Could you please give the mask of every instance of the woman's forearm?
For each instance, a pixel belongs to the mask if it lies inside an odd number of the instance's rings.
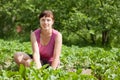
[[[33,55],[33,59],[36,65],[36,66],[38,69],[41,68],[41,64],[39,55],[36,54],[38,53],[34,53]]]
[[[51,67],[54,69],[56,69],[57,68],[59,63],[59,59],[55,59],[52,63]]]

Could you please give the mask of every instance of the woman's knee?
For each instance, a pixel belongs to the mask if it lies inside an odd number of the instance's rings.
[[[14,61],[17,63],[21,62],[22,58],[22,53],[20,52],[16,52],[14,55]]]
[[[32,59],[28,56],[30,55],[28,55],[23,52],[17,52],[14,54],[14,58],[15,62],[19,65],[20,64],[26,65],[25,66],[30,64],[28,64],[29,60],[30,60]]]

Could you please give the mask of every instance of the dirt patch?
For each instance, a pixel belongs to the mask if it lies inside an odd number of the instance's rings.
[[[90,75],[91,75],[92,70],[90,69],[82,69],[82,70],[81,74]]]

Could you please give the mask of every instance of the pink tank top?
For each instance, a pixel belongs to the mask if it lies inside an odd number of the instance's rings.
[[[40,40],[40,34],[41,30],[39,29],[38,29],[34,31],[35,33],[35,34],[37,41],[39,49],[40,57],[40,58],[43,62],[43,64],[46,64],[47,63],[51,65],[51,64],[53,60],[53,55],[55,42],[55,38],[58,33],[59,32],[53,29],[52,30],[52,34],[51,38],[49,42],[46,46],[41,45]]]

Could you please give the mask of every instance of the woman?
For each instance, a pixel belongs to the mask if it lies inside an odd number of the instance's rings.
[[[62,44],[62,37],[61,33],[54,29],[53,29],[52,25],[53,27],[54,21],[54,17],[52,12],[48,10],[46,10],[42,12],[39,16],[40,26],[41,28],[38,29],[33,32],[31,32],[31,40],[33,53],[32,57],[33,57],[33,60],[36,64],[36,66],[38,69],[42,67],[41,66],[45,64],[49,64],[53,69],[56,69],[60,63],[60,58],[59,58],[60,56]],[[15,53],[14,57],[15,61],[18,65],[20,64],[24,64],[26,66],[30,66],[30,61],[31,63],[32,59],[30,56],[22,52],[19,52]]]

